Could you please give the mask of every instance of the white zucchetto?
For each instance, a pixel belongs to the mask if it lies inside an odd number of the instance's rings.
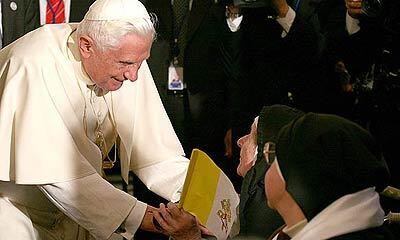
[[[138,0],[96,0],[90,7],[84,18],[85,20],[98,21],[122,21],[133,22],[139,18],[142,19],[151,19],[146,9],[142,3]]]

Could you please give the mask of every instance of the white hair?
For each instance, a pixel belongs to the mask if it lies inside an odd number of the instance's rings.
[[[140,37],[148,39],[154,40],[156,35],[155,26],[157,23],[157,18],[154,14],[150,14],[150,18],[137,18],[137,20],[133,22],[130,22],[118,20],[89,20],[85,19],[81,21],[77,29],[77,33],[78,37],[85,35],[89,36],[93,40],[95,45],[100,51],[104,51],[112,48],[117,47],[121,39],[125,36],[129,34],[135,34]]]

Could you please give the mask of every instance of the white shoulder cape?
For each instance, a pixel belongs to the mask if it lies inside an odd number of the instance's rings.
[[[70,59],[67,41],[76,26],[72,24],[46,25],[28,34],[0,51],[0,181],[14,181],[19,184],[46,184],[67,181],[101,171],[101,152],[85,135],[82,125],[73,109],[77,102],[76,97],[79,93],[77,68],[80,64],[79,59]],[[117,130],[121,140],[121,161],[123,178],[127,180],[128,171],[147,167],[162,162],[179,163],[180,167],[186,168],[188,160],[183,157],[184,152],[164,109],[147,64],[144,62],[138,73],[138,80],[134,82],[125,81],[120,89],[112,93]],[[178,179],[183,180],[185,176],[185,170],[177,169]]]

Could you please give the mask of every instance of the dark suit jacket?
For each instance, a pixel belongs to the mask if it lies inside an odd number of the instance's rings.
[[[81,21],[88,10],[90,6],[95,0],[71,0],[70,11],[70,17],[69,22],[79,22]]]
[[[193,0],[191,12],[188,17],[188,26],[184,59],[184,78],[188,85],[188,89],[193,93],[200,91],[204,91],[211,88],[217,79],[222,79],[221,63],[218,60],[219,49],[221,38],[221,34],[222,24],[226,24],[224,15],[225,9],[222,5],[215,5],[213,0]],[[173,41],[173,15],[170,0],[148,0],[144,2],[149,12],[155,13],[158,18],[157,30],[158,36],[158,40],[162,40],[172,45]]]
[[[240,99],[240,101],[236,101],[238,105],[234,106],[235,112],[232,114],[235,118],[233,124],[235,129],[247,129],[251,124],[263,106],[275,104],[290,104],[288,97],[288,91],[292,92],[298,105],[302,105],[304,95],[302,90],[312,91],[309,89],[315,86],[310,83],[313,64],[316,62],[316,55],[318,51],[317,44],[317,34],[309,22],[305,20],[298,14],[295,19],[287,36],[283,39],[281,36],[283,29],[275,19],[267,18],[266,9],[243,9],[243,19],[241,27],[242,35],[242,55],[239,73],[238,83],[235,89],[232,89],[232,99]]]
[[[157,30],[157,38],[153,45],[151,56],[148,62],[167,112],[188,156],[194,146],[207,152],[215,161],[220,163],[224,161],[224,145],[223,141],[228,122],[227,116],[226,96],[227,92],[225,88],[228,81],[221,57],[220,52],[224,31],[228,31],[225,16],[225,7],[221,4],[215,4],[214,0],[193,0],[192,7],[188,17],[188,27],[183,58],[184,72],[184,80],[187,85],[187,92],[182,95],[167,95],[167,79],[168,67],[172,59],[172,48],[174,39],[173,28],[173,12],[170,0],[148,0],[144,2],[148,11],[156,14],[158,19]]]
[[[222,98],[220,94],[224,92],[223,88],[225,79],[223,68],[219,58],[219,49],[221,42],[221,23],[226,25],[224,14],[225,8],[221,5],[216,5],[213,0],[193,0],[192,8],[188,18],[188,27],[184,59],[184,81],[186,82],[188,90],[191,94],[201,93],[208,94],[208,103],[201,104],[200,108],[213,108],[220,105]],[[173,41],[173,18],[171,2],[168,0],[146,0],[145,5],[149,11],[154,13],[158,16],[157,33],[157,39],[153,46],[152,55],[149,61],[150,67],[155,77],[156,84],[162,88],[161,91],[165,90],[167,75],[167,68],[172,58],[171,49]],[[157,62],[162,65],[151,64]],[[211,117],[213,114],[206,113]],[[157,79],[157,75],[162,77]],[[212,124],[207,127],[213,127]]]
[[[8,44],[12,42],[26,33],[35,29],[40,26],[39,13],[39,4],[37,0],[2,0],[2,11],[3,43],[3,47]],[[10,6],[11,2],[15,2],[17,6],[17,10],[13,10]]]

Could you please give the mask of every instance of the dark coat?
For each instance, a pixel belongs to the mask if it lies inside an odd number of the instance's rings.
[[[317,86],[310,76],[313,72],[313,68],[318,51],[317,34],[312,25],[298,13],[287,36],[283,39],[281,36],[283,29],[275,19],[268,18],[266,14],[266,9],[248,9],[243,11],[243,19],[241,27],[241,31],[242,36],[240,44],[241,48],[241,54],[237,77],[230,82],[231,122],[234,142],[240,137],[248,133],[249,127],[263,106],[278,104],[289,104],[288,91],[292,92],[295,96],[296,106],[301,105],[305,102],[311,102],[304,100],[312,97],[304,92],[315,92],[311,89]],[[239,151],[238,147],[234,145],[234,155],[238,160],[239,156]]]
[[[70,11],[70,15],[69,22],[73,22],[72,23],[81,21],[88,10],[90,6],[95,0],[71,0]]]
[[[203,149],[215,159],[213,152],[219,152],[223,157],[223,140],[227,123],[226,91],[225,86],[227,80],[220,55],[220,49],[223,31],[228,31],[225,20],[225,6],[217,4],[212,0],[194,0],[188,18],[188,28],[186,36],[183,60],[184,70],[184,81],[187,85],[187,95],[182,96],[170,95],[167,90],[168,68],[172,60],[172,55],[174,37],[173,30],[173,15],[170,1],[160,0],[148,0],[144,3],[149,12],[155,13],[158,19],[157,30],[157,38],[153,46],[149,64],[161,97],[173,124],[184,146],[186,154],[190,155],[191,149],[195,147]]]
[[[26,33],[35,29],[40,26],[39,13],[39,4],[37,0],[3,0],[2,3],[1,13],[2,19],[3,47],[7,45],[22,36]],[[16,3],[16,9],[13,10],[11,3]]]
[[[240,199],[240,211],[239,215],[240,219],[240,235],[238,239],[249,237],[254,237],[265,239],[273,233],[278,227],[282,226],[284,222],[278,213],[268,207],[265,191],[265,183],[264,181],[266,172],[268,167],[265,160],[262,159],[256,162],[256,163],[246,174],[242,184]]]

